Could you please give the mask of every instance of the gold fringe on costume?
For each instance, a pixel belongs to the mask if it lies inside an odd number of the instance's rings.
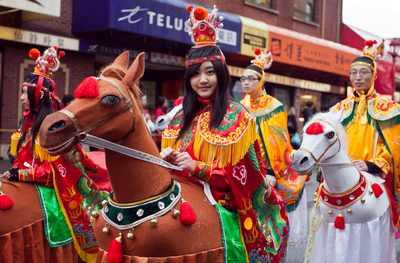
[[[21,133],[20,131],[16,131],[11,135],[10,150],[10,155],[14,156],[14,158],[17,154],[17,149],[18,143],[21,137]]]
[[[34,150],[34,156],[39,158],[42,161],[47,161],[52,162],[58,159],[59,158],[58,154],[57,156],[53,156],[51,155],[44,149],[40,146],[39,140],[38,137],[35,141]]]
[[[242,159],[243,159],[249,148],[255,141],[257,137],[255,126],[255,120],[251,119],[248,125],[242,133],[236,140],[232,140],[229,144],[224,144],[212,143],[206,140],[200,133],[201,132],[197,130],[194,136],[194,154],[196,158],[204,161],[207,163],[211,163],[215,160],[218,155],[218,167],[224,167],[229,164],[234,165],[238,163]]]

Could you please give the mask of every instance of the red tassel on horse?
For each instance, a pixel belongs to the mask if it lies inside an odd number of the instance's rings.
[[[107,259],[109,263],[121,263],[123,259],[122,246],[122,236],[120,235],[113,240],[112,241],[108,249],[108,252]]]
[[[189,202],[185,201],[183,201],[180,207],[180,220],[182,224],[187,225],[191,225],[195,223],[197,218],[196,214]]]
[[[345,229],[345,220],[343,215],[342,214],[338,214],[336,217],[335,222],[334,224],[335,228],[343,230]]]
[[[6,210],[11,209],[14,205],[14,201],[7,195],[1,192],[0,193],[0,210]]]

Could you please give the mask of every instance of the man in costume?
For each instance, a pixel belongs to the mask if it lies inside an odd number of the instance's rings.
[[[205,185],[205,192],[211,203],[215,205],[221,220],[227,262],[280,262],[285,256],[288,230],[287,217],[282,199],[265,179],[262,165],[260,165],[261,154],[255,127],[255,119],[245,110],[243,106],[228,99],[227,95],[229,75],[224,55],[216,45],[217,37],[217,28],[222,24],[214,8],[210,14],[203,8],[189,6],[190,18],[186,24],[192,30],[192,38],[196,45],[191,48],[187,56],[182,109],[170,123],[169,127],[163,132],[162,149],[173,148],[162,152],[164,157],[185,170],[181,175]]]
[[[52,74],[57,71],[60,65],[60,60],[64,55],[64,51],[59,51],[57,47],[49,47],[42,55],[38,49],[30,49],[29,56],[35,60],[34,72],[28,75],[22,85],[21,100],[24,107],[22,127],[19,131],[13,134],[10,149],[11,154],[15,154],[15,159],[11,169],[6,173],[9,180],[36,184],[40,199],[45,224],[44,229],[50,247],[64,246],[72,241],[77,252],[81,259],[86,262],[94,262],[97,250],[97,244],[90,223],[90,214],[95,215],[95,206],[107,197],[110,189],[107,185],[107,172],[99,167],[90,160],[79,145],[65,156],[51,156],[40,146],[37,135],[42,122],[47,115],[61,108],[61,103],[58,97],[55,83],[51,78]],[[102,183],[105,191],[101,191],[96,182]]]
[[[266,175],[273,183],[279,193],[285,202],[290,224],[289,245],[298,246],[301,241],[305,244],[307,236],[307,207],[306,194],[302,195],[307,176],[299,176],[291,167],[290,153],[292,152],[292,148],[288,131],[288,118],[283,104],[275,98],[267,94],[264,87],[266,75],[264,71],[270,67],[272,63],[272,56],[270,52],[263,52],[259,49],[256,49],[254,58],[249,66],[244,71],[240,80],[245,97],[241,102],[256,120],[257,138],[259,145],[261,145],[262,161]],[[300,209],[296,209],[300,202]]]
[[[390,99],[382,96],[376,93],[374,86],[377,75],[377,70],[376,57],[380,54],[383,49],[383,42],[378,46],[376,41],[367,41],[363,51],[363,55],[357,58],[352,62],[350,72],[350,79],[353,89],[353,93],[348,97],[331,108],[332,112],[341,112],[342,116],[342,123],[345,127],[347,135],[348,145],[348,153],[353,160],[355,165],[360,169],[380,176],[386,180],[385,184],[398,201],[400,196],[399,173],[400,149],[399,145],[400,135],[400,109],[399,105]],[[400,222],[394,222],[396,226]]]

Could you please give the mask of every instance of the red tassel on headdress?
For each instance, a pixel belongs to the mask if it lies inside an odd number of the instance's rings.
[[[260,48],[256,48],[254,52],[256,54],[254,55],[258,55],[257,56],[261,54],[261,49]]]
[[[193,5],[189,4],[189,6],[188,4],[186,8],[187,12],[189,12],[190,13],[193,9]]]
[[[323,133],[324,129],[322,125],[318,122],[315,122],[313,123],[307,127],[306,132],[306,133],[311,135],[315,135]]]
[[[108,249],[107,259],[109,263],[121,263],[123,259],[122,246],[122,236],[120,235],[113,240],[112,241]]]
[[[0,192],[0,210],[7,210],[11,209],[14,205],[14,201],[7,195],[5,194]]]
[[[365,42],[365,46],[372,46],[378,42],[375,40],[366,40]]]
[[[75,89],[74,96],[76,98],[95,98],[99,96],[99,90],[97,84],[97,80],[93,77],[87,77],[81,82],[76,90]]]
[[[194,17],[198,20],[203,20],[208,16],[208,12],[205,8],[201,7],[196,7],[193,14],[194,14]]]
[[[342,214],[338,214],[336,217],[334,224],[335,228],[342,230],[346,229],[345,228],[345,220],[343,215]]]
[[[380,185],[376,183],[375,183],[371,185],[372,190],[376,198],[379,198],[380,196],[383,192],[383,191]]]
[[[180,207],[180,216],[179,218],[182,224],[187,225],[191,225],[195,223],[197,218],[196,214],[189,202],[185,201],[183,201]]]
[[[58,58],[60,59],[64,57],[65,55],[65,51],[60,51],[58,54]]]
[[[31,50],[30,48],[29,54],[28,54],[30,58],[33,58],[31,59],[36,60],[41,54],[41,53],[38,49],[34,48],[32,48]]]

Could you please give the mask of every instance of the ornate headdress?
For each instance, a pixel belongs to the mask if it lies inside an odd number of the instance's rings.
[[[34,87],[35,89],[34,96],[35,94],[35,105],[38,105],[39,101],[40,101],[42,89],[48,89],[43,85],[45,78],[49,81],[53,91],[47,90],[50,94],[51,98],[56,98],[56,87],[55,83],[51,78],[52,74],[58,70],[60,65],[60,59],[65,56],[65,51],[58,51],[58,46],[54,46],[46,49],[42,54],[37,48],[32,48],[29,52],[29,57],[35,60],[35,64],[33,74],[38,76],[36,84],[26,82],[22,83],[25,85]]]
[[[251,60],[251,64],[245,69],[249,69],[255,71],[261,78],[264,74],[264,70],[266,70],[270,68],[273,62],[272,55],[270,51],[266,50],[263,53],[260,48],[256,48],[254,52],[255,56],[254,55],[254,59]]]
[[[218,10],[215,5],[210,14],[205,8],[201,7],[193,7],[192,5],[188,5],[186,9],[190,14],[189,19],[185,22],[185,26],[190,30],[188,32],[191,37],[194,44],[193,48],[199,48],[207,46],[216,46],[218,39],[218,29],[223,27],[223,22],[222,24],[223,17],[217,15]],[[220,55],[215,55],[203,57],[192,59],[186,61],[186,67],[196,64],[200,64],[205,61],[210,61],[219,60],[225,63],[225,58],[221,50]]]
[[[357,64],[361,64],[368,65],[372,70],[375,76],[377,68],[376,65],[376,60],[378,56],[382,55],[384,47],[384,42],[382,41],[378,44],[379,43],[375,40],[368,40],[366,41],[365,42],[365,46],[363,49],[363,55],[354,59],[352,63],[352,65]]]

